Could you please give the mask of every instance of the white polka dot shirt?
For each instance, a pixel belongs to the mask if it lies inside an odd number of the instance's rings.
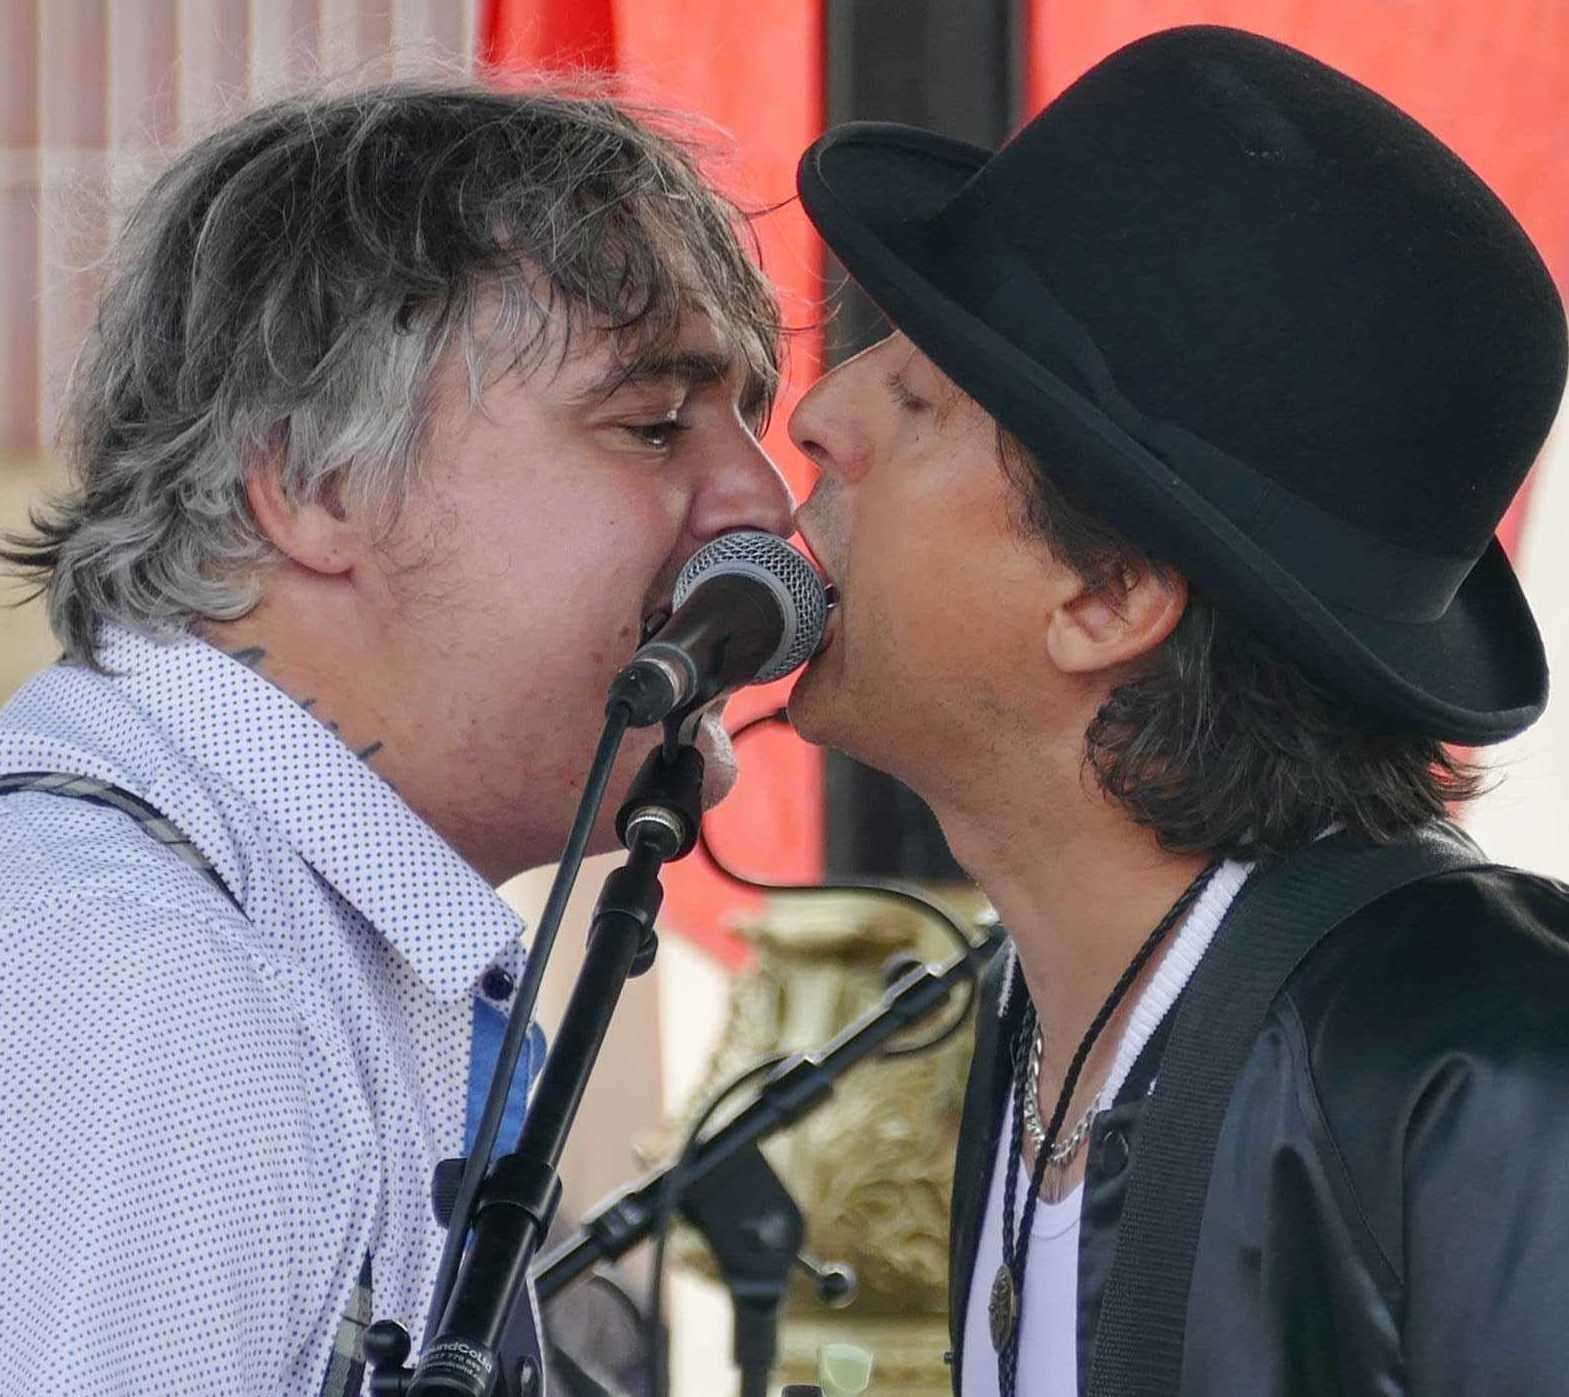
[[[374,1317],[400,1320],[419,1343],[442,1241],[428,1198],[433,1166],[462,1152],[474,1004],[482,979],[493,995],[516,973],[521,922],[488,885],[327,728],[244,664],[193,638],[164,644],[111,627],[102,654],[111,676],[60,664],[32,678],[0,713],[0,773],[61,771],[108,781],[151,803],[190,837],[243,907],[118,810],[38,792],[0,796],[0,1394],[318,1394],[363,1258],[373,1256]]]

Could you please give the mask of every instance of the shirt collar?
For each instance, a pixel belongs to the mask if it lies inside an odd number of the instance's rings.
[[[467,863],[336,735],[265,678],[195,636],[160,641],[111,623],[101,628],[100,659],[110,678],[70,665],[53,670],[86,709],[105,682],[182,755],[197,776],[216,775],[281,831],[288,844],[404,957],[432,992],[449,1000],[470,992],[479,975],[524,931],[521,919]],[[76,735],[113,762],[138,744],[118,727],[101,719]],[[158,805],[152,778],[137,792]],[[219,852],[203,848],[223,874]],[[178,825],[180,812],[160,807]]]

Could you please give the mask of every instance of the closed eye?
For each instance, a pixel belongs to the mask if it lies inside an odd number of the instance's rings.
[[[929,406],[927,402],[913,393],[903,379],[899,372],[895,371],[887,376],[885,381],[887,387],[898,406],[908,411],[917,412],[926,410]]]

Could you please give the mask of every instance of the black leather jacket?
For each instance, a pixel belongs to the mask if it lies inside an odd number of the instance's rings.
[[[1232,1094],[1210,1179],[1188,1307],[1181,1387],[1182,1397],[1532,1397],[1569,1392],[1569,887],[1508,868],[1437,876],[1384,897],[1331,932],[1278,995]],[[1004,1016],[997,1009],[1006,955],[987,973],[955,1176],[950,1301],[956,1394],[969,1289],[1008,1080],[1007,1052],[1025,996],[1019,980]],[[1092,1130],[1081,1218],[1078,1333],[1079,1388],[1086,1389],[1100,1302],[1112,1261],[1129,1160],[1165,1036],[1154,1037],[1113,1107],[1098,1117]],[[1019,1397],[1030,1395],[1029,1374],[1019,1373]]]

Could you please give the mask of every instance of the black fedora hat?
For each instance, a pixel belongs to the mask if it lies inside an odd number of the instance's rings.
[[[1544,441],[1563,392],[1566,350],[1563,304],[1528,238],[1490,189],[1435,137],[1372,91],[1299,51],[1239,30],[1190,26],[1145,37],[1092,68],[997,153],[903,126],[860,122],[832,129],[803,156],[798,185],[808,213],[837,257],[901,331],[1111,524],[1347,697],[1401,728],[1477,745],[1510,737],[1540,716],[1548,685],[1541,639],[1494,531]]]

